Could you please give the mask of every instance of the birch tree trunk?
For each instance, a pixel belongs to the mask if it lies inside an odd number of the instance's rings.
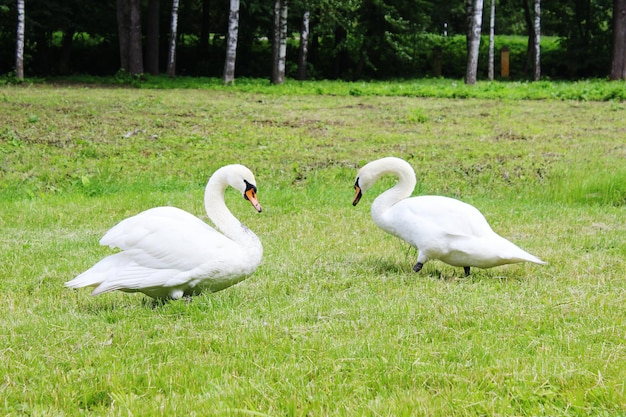
[[[612,28],[613,32],[612,39],[612,51],[611,68],[609,78],[612,80],[626,80],[626,0],[613,0],[613,11]]]
[[[279,53],[280,35],[280,12],[281,0],[274,0],[273,17],[273,27],[272,50],[272,59],[271,82],[276,83],[278,68]]]
[[[25,32],[25,0],[17,0],[17,22],[16,45],[16,61],[15,65],[16,77],[19,81],[24,79],[24,54]]]
[[[541,0],[534,0],[534,36],[533,63],[534,61],[533,70],[533,78],[535,81],[539,81],[541,76],[541,60],[540,62],[541,54],[540,42],[541,34]]]
[[[167,74],[171,77],[175,76],[176,53],[177,33],[178,10],[179,4],[179,0],[173,0],[172,3],[171,21],[170,30],[170,35],[168,49]]]
[[[230,0],[230,7],[228,28],[227,37],[227,45],[225,62],[224,67],[224,84],[230,84],[234,82],[235,67],[237,47],[238,30],[239,22],[239,0]]]
[[[482,14],[483,6],[483,0],[466,0],[468,29],[467,36],[467,47],[468,57],[465,81],[466,84],[472,85],[476,83],[477,76],[478,58],[479,49],[481,37]]]
[[[493,81],[494,77],[495,55],[494,48],[495,48],[494,44],[495,20],[495,4],[496,0],[490,0],[490,22],[489,45],[489,51],[488,74],[488,80]]]
[[[274,13],[274,31],[273,54],[273,62],[271,82],[274,84],[280,84],[284,83],[285,76],[286,54],[287,23],[288,11],[288,0],[275,0]]]
[[[300,33],[300,39],[298,59],[298,63],[297,80],[306,80],[307,76],[308,52],[309,33],[310,17],[310,11],[308,10],[303,13],[302,25]]]

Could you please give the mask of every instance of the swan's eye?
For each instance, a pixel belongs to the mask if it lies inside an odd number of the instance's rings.
[[[357,178],[354,185],[354,189],[357,190],[355,189],[360,188],[359,183],[359,179],[357,176]]]

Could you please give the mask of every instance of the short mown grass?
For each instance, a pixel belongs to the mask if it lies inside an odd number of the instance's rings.
[[[552,415],[569,416],[626,415],[626,111],[624,103],[564,100],[460,99],[370,95],[282,94],[205,89],[138,89],[35,85],[0,88],[0,274],[4,300],[0,322],[0,405],[3,415],[131,415],[406,416]],[[230,289],[184,301],[156,304],[141,294],[111,293],[92,298],[87,290],[67,290],[62,284],[112,251],[97,244],[102,234],[120,220],[156,205],[174,205],[205,218],[201,197],[207,179],[220,165],[241,162],[255,171],[263,213],[258,214],[232,189],[226,199],[233,212],[262,239],[265,251],[262,265],[253,276]],[[376,194],[394,183],[390,177],[375,186],[356,208],[351,206],[355,169],[370,160],[389,155],[405,158],[416,168],[419,181],[416,193],[448,195],[472,203],[484,213],[496,231],[550,263],[545,266],[524,264],[474,271],[467,279],[460,269],[433,260],[418,275],[412,272],[416,251],[375,227],[368,210]]]

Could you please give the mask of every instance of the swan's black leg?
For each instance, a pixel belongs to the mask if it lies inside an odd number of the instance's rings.
[[[465,275],[466,277],[470,275],[470,267],[468,266],[463,267],[464,269]]]
[[[420,271],[422,269],[423,265],[423,263],[419,262],[418,262],[414,265],[413,269],[416,273]]]

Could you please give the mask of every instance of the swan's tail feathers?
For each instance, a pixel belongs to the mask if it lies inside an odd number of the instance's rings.
[[[491,249],[495,253],[499,253],[500,262],[495,265],[513,264],[521,262],[529,262],[540,265],[545,265],[548,263],[527,252],[509,240],[503,238],[501,239],[493,239]]]
[[[117,275],[119,270],[127,265],[131,260],[122,252],[116,254],[108,256],[100,261],[91,268],[64,284],[66,287],[71,288],[96,287],[92,293],[92,295],[97,295],[103,292],[114,290],[112,289],[108,289],[106,283],[113,277]]]
[[[524,259],[524,261],[542,265],[546,265],[548,263],[533,255],[528,256],[530,257]]]
[[[520,250],[522,253],[515,257],[521,262],[529,262],[542,265],[546,265],[548,263],[533,255],[521,249]]]
[[[65,287],[72,288],[95,287],[101,284],[106,278],[106,274],[99,270],[100,262],[93,267],[77,276],[72,280],[65,282]]]
[[[529,253],[515,244],[511,242],[506,239],[502,238],[494,241],[495,245],[494,250],[499,251],[502,255],[503,259],[509,258],[509,262],[504,263],[510,263],[529,262],[542,265],[548,264],[536,256]]]
[[[128,292],[135,292],[140,291],[155,298],[163,298],[168,296],[172,290],[170,278],[175,275],[175,271],[168,269],[153,269],[140,266],[133,262],[127,265],[122,269],[115,271],[115,275],[109,277],[98,286],[91,294],[94,295],[117,290]]]
[[[72,288],[95,287],[91,294],[95,296],[107,292],[118,290],[126,292],[142,292],[155,298],[162,298],[166,297],[179,298],[183,295],[176,296],[176,288],[187,281],[187,276],[172,269],[154,269],[139,265],[129,252],[119,252],[103,259],[89,269],[72,280],[65,283],[66,287]]]
[[[81,288],[91,286],[96,286],[100,284],[100,278],[94,274],[90,273],[90,270],[89,270],[77,276],[77,277],[72,280],[65,282],[65,287],[72,288],[76,288],[74,289]]]

